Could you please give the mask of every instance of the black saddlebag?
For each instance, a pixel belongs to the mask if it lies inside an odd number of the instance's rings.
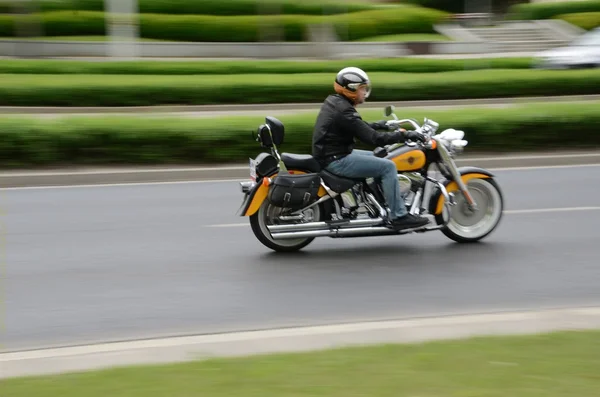
[[[320,187],[320,179],[319,175],[315,173],[307,174],[297,174],[279,173],[273,180],[269,190],[269,194],[268,198],[270,203],[277,207],[281,207],[298,209],[311,204],[318,199],[318,191]]]

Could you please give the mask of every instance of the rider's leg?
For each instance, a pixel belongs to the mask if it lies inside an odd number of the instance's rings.
[[[375,164],[380,164],[379,168],[374,166],[372,170],[367,166],[367,171],[366,175],[370,176],[374,174],[368,172],[374,170],[377,172],[377,177],[381,179],[382,187],[386,201],[390,209],[391,214],[390,215],[391,220],[402,217],[407,214],[404,198],[401,193],[397,175],[397,170],[395,164],[390,160],[376,157],[372,151],[353,149],[351,156],[359,155],[364,156],[370,156],[376,159]],[[356,165],[356,159],[352,156],[351,162]],[[362,168],[362,158],[361,160],[361,165],[357,165],[359,169]],[[364,174],[357,177],[365,177]]]
[[[373,155],[372,152],[360,151],[353,151],[350,155],[329,164],[326,169],[337,175],[353,178],[360,178],[377,177],[381,178],[384,195],[387,203],[390,209],[390,217],[393,224],[403,227],[416,227],[424,225],[428,223],[427,218],[416,217],[407,213],[404,200],[401,195],[396,166],[391,160],[380,158]]]

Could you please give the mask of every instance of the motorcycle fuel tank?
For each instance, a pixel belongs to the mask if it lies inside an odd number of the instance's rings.
[[[401,172],[412,171],[419,170],[425,166],[426,162],[426,157],[425,153],[421,150],[410,146],[403,146],[396,149],[389,153],[385,158],[392,160],[396,165],[397,170]]]

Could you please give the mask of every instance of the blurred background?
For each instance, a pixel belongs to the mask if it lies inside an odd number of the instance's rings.
[[[251,58],[314,57],[322,58],[368,56],[374,57],[387,56],[392,57],[420,54],[443,54],[531,52],[568,45],[581,35],[597,27],[600,22],[600,7],[597,0],[306,0],[232,0],[227,2],[210,0],[0,0],[0,55],[26,57],[96,56],[145,57],[247,57]],[[597,36],[581,43],[597,46]]]
[[[598,193],[600,132],[600,0],[0,0],[0,183],[2,198],[0,225],[4,271],[3,349],[10,351],[152,337],[419,316],[598,303],[600,275],[598,269]],[[459,166],[542,168],[498,171],[510,212],[488,243],[464,248],[449,244],[441,233],[395,239],[314,242],[304,256],[274,256],[253,237],[247,219],[234,215],[243,198],[236,180],[249,180],[248,160],[263,151],[252,135],[267,116],[275,116],[285,124],[284,152],[310,154],[313,125],[322,101],[332,93],[336,73],[347,65],[363,68],[372,80],[373,94],[359,110],[365,121],[382,120],[384,105],[395,104],[399,118],[434,119],[441,127],[464,130],[468,144]],[[566,370],[534,377],[558,395],[598,396],[598,343],[584,342],[578,352],[587,351],[596,366],[556,358],[575,372],[576,381],[561,381]],[[486,378],[464,369],[462,385],[451,376],[428,395],[443,395],[470,382],[478,383],[472,391],[455,395],[481,395]],[[74,395],[68,379],[62,392],[48,382],[38,386],[45,394],[15,386],[10,396]],[[497,387],[512,384],[512,375],[491,385],[487,395],[520,395]],[[513,361],[493,353],[473,363],[473,368],[490,368],[489,361]],[[95,185],[73,189],[29,189],[38,186]],[[101,377],[93,388],[115,392],[128,387],[105,386]],[[170,387],[187,383],[176,377],[160,395],[191,395],[171,393]],[[429,355],[418,358],[419,368],[429,371]],[[540,390],[529,377],[521,390]],[[454,352],[447,368],[461,368]],[[575,386],[593,382],[587,395]],[[497,350],[521,354],[521,346]],[[374,368],[363,373],[398,374]],[[148,181],[144,186],[113,186]],[[301,371],[294,371],[283,382],[293,380]],[[560,164],[579,168],[550,169]],[[237,378],[222,384],[239,385]],[[205,379],[192,371],[191,379]],[[418,387],[432,384],[427,378]]]
[[[348,64],[364,68],[373,80],[374,90],[364,110],[377,108],[377,113],[365,113],[365,117],[381,117],[383,102],[468,100],[477,105],[477,99],[552,96],[577,96],[587,100],[598,93],[600,0],[227,0],[0,0],[0,105],[5,116],[0,121],[4,136],[0,151],[0,161],[6,167],[28,167],[82,164],[140,164],[237,162],[254,154],[255,148],[246,136],[269,113],[282,116],[291,127],[286,151],[310,152],[310,133],[318,105],[332,90],[333,75]],[[596,128],[596,117],[571,114],[558,120],[540,117],[518,123],[514,112],[497,123],[500,135],[482,128],[494,113],[489,109],[475,121],[457,116],[469,112],[460,110],[435,116],[443,123],[457,123],[468,129],[473,150],[491,151],[552,149],[564,145],[560,138],[537,133],[583,121],[587,128]],[[220,105],[250,119],[225,118],[213,108],[175,108],[166,113],[156,106],[183,106]],[[139,109],[122,109],[128,106],[155,106],[140,118]],[[66,121],[65,116],[82,113],[96,116]],[[571,147],[595,145],[595,139],[570,143]],[[177,120],[147,121],[158,116],[177,116]],[[108,110],[139,118],[109,117]],[[36,115],[17,122],[10,117],[32,113]],[[263,108],[235,108],[231,105],[259,105]],[[281,104],[305,104],[283,110]],[[221,153],[210,148],[227,143]],[[523,127],[527,124],[527,139],[523,139]],[[299,110],[314,112],[300,116]],[[508,140],[507,133],[520,138]]]

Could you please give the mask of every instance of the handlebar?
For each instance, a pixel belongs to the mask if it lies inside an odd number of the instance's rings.
[[[410,123],[415,129],[420,131],[422,127],[413,119],[404,119],[400,120],[395,120],[395,123],[393,124],[397,124],[399,125],[405,123]]]

